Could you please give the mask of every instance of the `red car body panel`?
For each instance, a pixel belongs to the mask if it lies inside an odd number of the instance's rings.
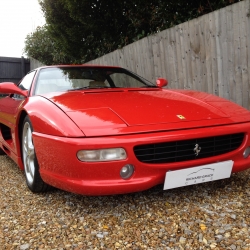
[[[47,97],[63,110],[71,119],[75,121],[79,128],[83,131],[86,136],[97,136],[158,131],[165,131],[170,130],[209,126],[214,126],[224,124],[231,124],[237,122],[243,122],[250,121],[248,111],[239,106],[221,98],[220,101],[214,99],[208,94],[202,93],[208,98],[204,100],[200,100],[194,97],[195,92],[190,92],[194,96],[185,95],[177,90],[174,91],[162,89],[142,91],[137,90],[101,91],[94,91],[73,93],[69,93]],[[178,118],[178,115],[182,115],[184,119]],[[78,103],[74,102],[77,97]]]
[[[46,182],[52,185],[71,192],[89,195],[104,195],[118,193],[126,193],[144,190],[164,182],[166,172],[215,162],[230,159],[234,160],[233,172],[237,172],[249,168],[250,163],[250,159],[245,159],[242,157],[245,146],[250,145],[249,137],[245,137],[243,144],[236,151],[217,157],[212,157],[209,159],[203,159],[178,163],[158,164],[147,164],[139,162],[134,155],[133,150],[134,145],[144,144],[149,142],[153,143],[157,142],[166,141],[184,140],[195,137],[197,138],[204,137],[204,134],[211,135],[221,135],[230,133],[241,132],[250,133],[249,122],[243,124],[231,125],[213,128],[202,128],[191,130],[180,130],[165,132],[138,134],[119,136],[113,136],[90,138],[63,138],[43,135],[38,133],[34,133],[34,140],[41,169],[41,175]],[[80,162],[75,156],[76,152],[81,149],[90,149],[114,147],[121,144],[129,156],[126,160],[110,162],[94,163],[88,163]],[[135,172],[132,179],[127,180],[122,180],[119,174],[120,170],[126,164],[133,164],[135,167]],[[58,164],[53,164],[53,169],[51,166],[51,159]]]
[[[57,108],[52,102],[40,96],[36,96],[34,97],[30,97],[28,101],[25,106],[26,111],[30,117],[35,131],[38,132],[50,135],[62,136],[69,137],[79,137],[85,136],[79,129],[75,123],[70,119],[69,120],[67,116],[62,110]],[[44,111],[46,112],[41,112],[41,106]]]
[[[11,95],[0,99],[0,147],[23,169],[20,142],[22,122],[25,115],[29,116],[34,130],[33,139],[41,176],[44,182],[61,189],[76,193],[88,195],[105,195],[135,192],[147,189],[164,182],[166,172],[181,169],[218,162],[230,160],[234,161],[232,172],[242,171],[250,167],[250,157],[244,158],[243,154],[245,149],[250,146],[250,112],[236,104],[224,99],[202,92],[179,90],[170,90],[159,88],[128,88],[86,89],[62,92],[54,92],[42,94],[35,94],[39,71],[51,67],[41,67],[36,73],[29,92],[19,92],[13,87],[13,94],[23,94],[24,98],[15,98]],[[236,150],[216,156],[186,161],[169,163],[147,163],[139,161],[134,152],[134,146],[154,143],[171,142],[214,136],[226,135],[244,132],[244,138],[242,143]],[[106,149],[121,147],[125,149],[128,158],[122,160],[101,162],[81,162],[77,157],[77,151],[83,150]],[[121,168],[127,164],[132,164],[135,170],[130,179],[122,179],[120,175]],[[2,93],[8,93],[4,89],[7,85],[2,85]]]

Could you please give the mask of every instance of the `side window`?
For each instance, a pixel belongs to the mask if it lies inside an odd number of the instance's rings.
[[[22,79],[22,80],[18,86],[20,89],[25,90],[29,90],[31,86],[34,76],[36,72],[37,71],[33,71],[29,73]]]

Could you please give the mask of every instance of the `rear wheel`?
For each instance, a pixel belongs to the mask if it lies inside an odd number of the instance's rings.
[[[22,152],[24,168],[24,171],[28,188],[33,192],[43,192],[48,190],[50,186],[43,181],[40,175],[39,168],[39,166],[36,155],[32,137],[33,128],[30,120],[28,116],[26,116],[23,123],[22,136]]]

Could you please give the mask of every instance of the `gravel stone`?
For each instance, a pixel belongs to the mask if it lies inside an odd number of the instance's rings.
[[[183,244],[184,243],[186,242],[186,238],[185,238],[181,236],[179,242]]]
[[[104,235],[101,233],[99,233],[95,235],[99,238],[104,238]]]
[[[236,215],[234,214],[233,213],[230,217],[235,220],[236,219]]]
[[[25,244],[20,246],[20,250],[25,250],[29,249],[30,245],[29,244]]]
[[[234,174],[228,179],[164,191],[162,184],[147,191],[137,193],[122,195],[91,197],[74,194],[55,189],[47,193],[34,194],[27,189],[25,182],[25,178],[22,171],[18,169],[15,163],[6,156],[0,156],[0,250],[7,250],[85,250],[106,249],[104,250],[123,249],[138,250],[142,249],[153,250],[211,249],[218,250],[222,249],[243,250],[250,250],[250,170]]]
[[[217,235],[215,236],[217,239],[216,243],[217,242],[223,241],[222,240],[224,237],[221,235]]]

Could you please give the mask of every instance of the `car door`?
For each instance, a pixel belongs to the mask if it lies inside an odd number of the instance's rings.
[[[27,98],[24,97],[20,95],[15,94],[11,94],[6,96],[0,97],[0,141],[6,149],[6,150],[10,150],[15,154],[17,154],[16,139],[16,134],[18,130],[17,127],[17,120],[19,111],[22,106],[26,100]],[[34,71],[29,72],[21,81],[18,85],[19,88],[23,90],[28,90],[31,88],[32,82],[36,73],[35,69]]]

